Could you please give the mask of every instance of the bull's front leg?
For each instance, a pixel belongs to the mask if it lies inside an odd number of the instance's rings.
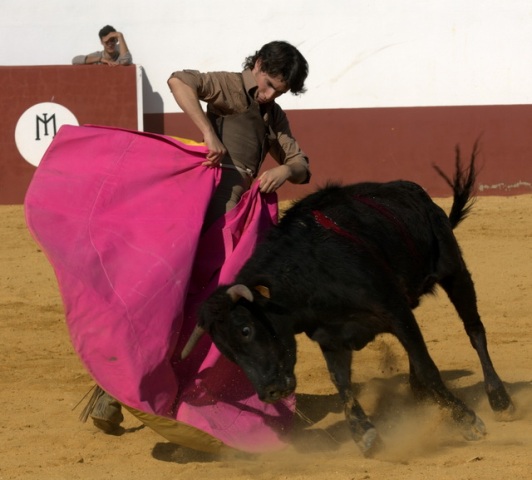
[[[334,350],[330,350],[323,346],[320,346],[326,361],[330,376],[339,393],[344,406],[345,417],[348,423],[351,435],[364,456],[368,457],[373,455],[380,447],[382,443],[377,431],[357,400],[353,391],[351,380],[351,371],[352,351],[344,349]]]

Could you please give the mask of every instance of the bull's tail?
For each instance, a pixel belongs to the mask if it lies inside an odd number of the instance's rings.
[[[469,166],[463,169],[461,160],[460,149],[458,145],[456,146],[455,169],[455,173],[452,181],[436,164],[434,167],[441,177],[450,185],[453,190],[453,202],[449,216],[450,223],[453,229],[463,220],[467,217],[474,203],[474,187],[477,173],[475,166],[475,160],[478,153],[478,139],[474,144]]]

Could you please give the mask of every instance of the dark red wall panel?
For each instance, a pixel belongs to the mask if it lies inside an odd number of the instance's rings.
[[[475,141],[479,139],[480,151],[478,157],[479,172],[478,193],[482,195],[507,195],[532,193],[532,105],[503,105],[499,106],[471,106],[403,108],[293,110],[288,112],[294,134],[311,159],[313,177],[310,186],[284,185],[279,193],[282,199],[299,197],[330,181],[350,182],[407,179],[419,183],[433,196],[450,196],[450,189],[432,167],[436,164],[451,175],[454,170],[455,146],[460,145],[464,162],[468,162]],[[159,125],[164,124],[164,133],[181,136],[198,140],[198,133],[184,114],[169,114],[157,119]],[[145,129],[149,130],[156,117],[145,116]],[[272,166],[271,159],[265,166]]]
[[[71,111],[77,119],[80,125],[87,124],[109,125],[133,129],[138,129],[136,70],[134,66],[112,68],[105,65],[97,66],[40,66],[0,67],[1,102],[0,119],[0,204],[19,204],[23,202],[25,192],[35,170],[20,154],[15,142],[15,130],[18,120],[26,110],[34,105],[46,102],[57,103]]]

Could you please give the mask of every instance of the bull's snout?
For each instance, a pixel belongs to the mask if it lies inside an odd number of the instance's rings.
[[[274,403],[278,401],[283,398],[285,398],[292,394],[295,390],[296,384],[296,379],[292,376],[286,376],[282,382],[278,382],[270,384],[263,389],[259,393],[259,397],[263,402],[268,403]]]

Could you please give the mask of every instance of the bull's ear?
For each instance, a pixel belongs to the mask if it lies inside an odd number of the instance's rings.
[[[250,302],[253,302],[253,295],[250,289],[246,286],[242,284],[235,284],[227,289],[226,293],[230,296],[231,300],[235,303],[241,298],[244,298]]]
[[[253,287],[259,294],[268,299],[270,299],[270,292],[269,288],[263,285],[257,285]]]

